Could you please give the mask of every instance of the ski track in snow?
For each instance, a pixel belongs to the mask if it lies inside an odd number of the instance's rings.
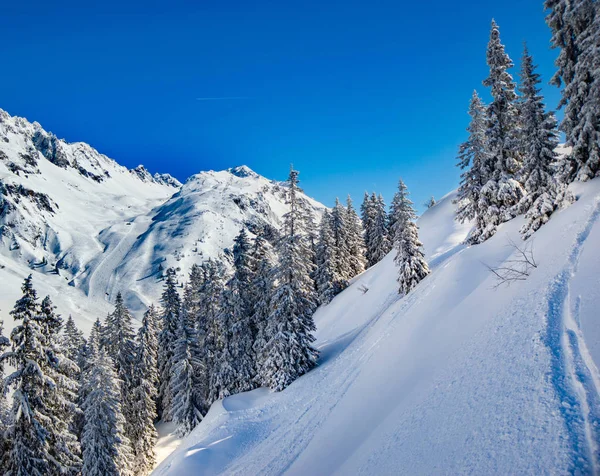
[[[550,379],[561,405],[560,409],[570,441],[572,458],[570,472],[574,474],[600,474],[600,455],[598,445],[600,441],[600,376],[588,350],[580,328],[578,313],[579,307],[579,296],[572,305],[570,283],[576,272],[580,256],[586,241],[594,225],[600,216],[600,198],[598,198],[593,211],[575,240],[566,265],[553,281],[547,298],[548,304],[547,329],[545,341],[551,356],[551,366]]]

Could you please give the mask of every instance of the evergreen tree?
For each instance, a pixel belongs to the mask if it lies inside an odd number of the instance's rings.
[[[516,180],[515,175],[521,168],[521,157],[519,153],[519,132],[518,125],[519,115],[515,102],[517,98],[513,77],[506,71],[514,65],[501,44],[498,25],[493,20],[487,51],[487,62],[490,69],[490,74],[483,84],[490,88],[492,100],[487,109],[487,131],[486,129],[488,158],[491,168],[491,175],[481,191],[481,199],[486,227],[478,238],[480,243],[494,234],[498,225],[514,217],[517,212],[514,208],[524,194],[521,184]]]
[[[467,238],[467,243],[477,243],[486,227],[485,218],[485,201],[481,199],[481,191],[483,187],[492,176],[492,168],[487,149],[486,126],[486,108],[475,90],[470,103],[469,112],[471,121],[467,130],[469,134],[468,140],[459,147],[458,164],[462,171],[460,184],[455,202],[458,206],[455,218],[462,223],[466,221],[475,220],[475,225],[472,232]]]
[[[177,338],[177,330],[180,320],[181,300],[176,288],[175,269],[169,268],[166,273],[166,279],[162,296],[163,312],[161,316],[161,330],[159,336],[158,365],[159,365],[159,389],[157,405],[159,417],[164,421],[171,421],[172,417],[172,396],[169,382],[172,374],[173,360]]]
[[[3,455],[8,454],[9,449],[8,442],[6,438],[6,433],[10,423],[9,414],[9,408],[7,396],[6,397],[4,386],[4,363],[2,357],[1,357],[10,345],[10,341],[3,333],[3,321],[0,319],[0,455]],[[0,456],[0,472],[3,468],[3,457]]]
[[[316,299],[310,274],[311,269],[310,254],[303,231],[303,223],[301,211],[298,205],[298,172],[292,169],[288,178],[290,211],[284,215],[283,233],[279,246],[280,261],[274,273],[277,285],[271,303],[271,313],[267,327],[267,332],[271,337],[263,350],[264,362],[261,371],[261,380],[274,390],[281,390],[315,366],[318,353],[312,346],[314,339],[312,333],[315,329],[313,318]]]
[[[331,228],[333,239],[333,264],[335,271],[336,286],[341,290],[345,289],[348,285],[348,281],[352,276],[352,272],[350,259],[349,240],[349,229],[347,219],[347,211],[336,197],[335,205],[331,211]]]
[[[152,304],[143,316],[142,324],[137,334],[137,351],[135,363],[134,386],[132,393],[133,408],[131,425],[132,429],[131,443],[133,455],[133,473],[139,475],[145,475],[150,473],[156,462],[156,455],[154,449],[157,439],[157,433],[153,422],[157,419],[156,404],[158,381],[158,313]]]
[[[347,246],[349,253],[349,259],[350,277],[353,277],[363,272],[366,266],[365,249],[365,242],[362,231],[362,226],[359,218],[353,205],[350,195],[348,195],[346,209],[347,213],[346,217],[348,241],[347,242]]]
[[[178,434],[184,435],[190,432],[202,419],[207,410],[204,405],[204,396],[207,390],[202,386],[205,384],[203,364],[200,358],[196,332],[184,306],[181,310],[179,317],[178,336],[175,346],[172,373],[170,381],[172,400],[172,419],[178,426]]]
[[[407,188],[402,179],[399,179],[398,190],[394,195],[391,207],[389,220],[390,236],[393,241],[396,236],[400,236],[402,230],[410,220],[414,220],[416,216],[415,212],[412,206],[413,202],[409,198],[409,193]]]
[[[253,310],[253,296],[251,287],[254,279],[253,272],[254,265],[252,261],[250,240],[243,228],[236,238],[233,250],[234,264],[234,275],[229,284],[232,302],[231,311],[231,330],[229,344],[229,350],[236,376],[236,382],[232,393],[248,391],[254,388],[255,374],[255,363],[253,347],[257,331],[256,326],[252,318]]]
[[[84,426],[81,441],[83,452],[83,468],[82,473],[87,476],[127,476],[131,474],[130,467],[132,459],[130,448],[130,443],[125,434],[124,428],[125,422],[121,408],[121,391],[117,375],[113,367],[113,361],[109,358],[104,349],[100,349],[94,356],[89,369],[88,381],[86,385],[89,390],[83,403],[84,419]]]
[[[544,7],[550,11],[546,20],[553,32],[552,46],[561,50],[555,64],[558,69],[551,82],[558,87],[563,86],[562,97],[559,107],[564,108],[564,118],[559,127],[566,134],[567,144],[573,147],[571,155],[565,160],[561,178],[568,183],[576,179],[584,181],[598,175],[600,171],[600,53],[598,46],[600,42],[600,6],[596,0],[546,0]]]
[[[18,475],[75,474],[79,472],[79,446],[69,429],[70,415],[75,409],[69,398],[72,384],[62,371],[68,363],[57,351],[55,344],[57,328],[55,324],[60,321],[49,298],[44,300],[44,308],[39,305],[30,274],[22,286],[23,295],[16,303],[11,313],[17,324],[11,333],[12,349],[0,355],[0,366],[7,362],[16,370],[4,379],[3,389],[14,389],[10,423],[6,436],[11,445],[4,454],[2,466],[5,473]]]
[[[390,251],[392,247],[389,237],[388,217],[386,211],[386,206],[383,198],[380,194],[377,198],[374,192],[371,197],[373,216],[373,226],[369,238],[370,248],[369,253],[370,257],[369,266],[372,266],[382,260]]]
[[[339,291],[336,286],[336,274],[334,254],[335,243],[331,226],[331,214],[326,210],[322,217],[320,228],[319,239],[317,250],[317,266],[316,281],[319,304],[328,304]]]
[[[222,291],[220,311],[216,319],[212,322],[211,331],[211,344],[213,347],[213,356],[210,369],[209,398],[210,402],[227,397],[235,393],[236,390],[237,378],[234,359],[231,351],[232,331],[232,322],[233,318],[235,297],[231,288],[228,286]]]
[[[418,228],[414,221],[416,214],[411,202],[408,198],[409,193],[404,183],[400,179],[399,194],[396,204],[396,208],[397,212],[395,226],[395,239],[394,246],[397,252],[395,261],[399,269],[398,281],[399,285],[399,293],[404,295],[411,291],[420,281],[430,273],[429,268],[424,258],[424,254],[422,250],[422,244],[419,240],[418,235]]]
[[[523,165],[520,172],[522,182],[527,193],[519,204],[519,212],[526,213],[527,223],[522,227],[521,232],[525,238],[529,236],[547,221],[565,194],[564,186],[559,185],[554,177],[554,167],[557,157],[554,151],[558,144],[558,137],[554,115],[550,112],[546,112],[542,96],[540,94],[540,76],[535,71],[533,60],[525,45],[521,66],[520,90],[520,109],[522,133],[521,138],[521,147],[523,158]]]
[[[255,367],[254,372],[256,385],[263,385],[260,379],[259,370],[263,364],[261,357],[263,354],[263,350],[270,338],[266,333],[266,329],[270,313],[271,305],[271,299],[274,287],[273,278],[273,263],[272,253],[269,244],[262,234],[256,236],[252,250],[252,261],[253,268],[252,273],[253,277],[250,288],[252,293],[252,320],[256,329],[256,336],[253,343],[253,350]]]
[[[132,393],[134,386],[134,367],[136,351],[135,342],[135,335],[132,324],[132,317],[123,300],[120,292],[116,295],[115,308],[113,312],[108,315],[104,329],[105,343],[107,354],[112,358],[120,384],[121,390],[121,405],[123,414],[125,418],[125,431],[128,438],[132,439],[133,431],[131,425],[133,418],[133,410],[135,403],[132,397]]]
[[[83,366],[83,361],[85,352],[86,342],[83,332],[77,328],[73,318],[70,315],[64,326],[62,334],[62,347],[67,358],[77,363],[77,364],[81,369]]]
[[[365,245],[365,252],[366,266],[371,266],[374,264],[373,255],[373,249],[372,238],[375,221],[374,222],[375,212],[372,200],[366,191],[361,206],[361,218],[363,229],[363,233]]]

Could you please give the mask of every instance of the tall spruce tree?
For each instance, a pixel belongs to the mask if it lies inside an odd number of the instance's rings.
[[[333,239],[333,263],[335,271],[336,280],[336,284],[341,289],[347,288],[348,281],[352,276],[352,271],[350,258],[349,239],[349,228],[347,220],[347,210],[336,197],[335,204],[331,211],[331,228]]]
[[[261,380],[274,390],[282,390],[297,378],[315,366],[318,353],[313,347],[314,337],[312,333],[315,329],[313,318],[316,298],[312,281],[310,277],[311,266],[310,253],[303,231],[304,222],[301,209],[298,205],[298,172],[291,168],[288,180],[289,189],[288,202],[291,210],[284,215],[283,231],[279,246],[279,264],[274,272],[277,285],[271,303],[271,313],[267,327],[267,333],[272,336],[263,350],[264,362],[261,371]]]
[[[487,140],[486,107],[475,90],[472,96],[469,108],[469,113],[471,120],[467,130],[469,134],[467,141],[460,145],[457,165],[462,171],[460,184],[455,201],[457,205],[456,219],[462,223],[466,221],[474,220],[475,224],[472,232],[467,238],[467,243],[477,243],[486,227],[485,218],[485,201],[481,201],[481,191],[483,187],[491,177],[492,170],[487,149]]]
[[[181,301],[179,294],[176,288],[176,279],[174,269],[170,268],[166,271],[166,278],[162,298],[163,311],[161,317],[161,330],[159,336],[158,363],[159,367],[159,390],[157,404],[159,417],[164,421],[171,421],[172,417],[172,397],[170,385],[170,379],[174,362],[175,343],[178,337],[177,332],[180,319]]]
[[[549,12],[546,20],[552,31],[552,46],[560,50],[556,63],[557,71],[551,82],[559,87],[563,86],[561,101],[558,106],[564,108],[564,117],[559,128],[565,133],[567,145],[573,146],[572,153],[563,161],[562,180],[567,183],[576,180],[586,181],[600,173],[600,48],[600,6],[596,0],[546,0],[545,7]]]
[[[8,454],[9,448],[6,433],[10,422],[8,401],[4,386],[4,363],[1,356],[4,354],[10,345],[10,341],[3,333],[3,321],[0,319],[0,455],[3,455]],[[0,471],[3,471],[3,457],[0,456]]]
[[[382,195],[377,196],[373,192],[371,199],[373,214],[373,227],[369,235],[370,251],[369,249],[370,260],[369,265],[372,266],[380,261],[389,253],[392,248],[392,244],[389,238],[388,216],[386,212],[386,206]]]
[[[337,284],[334,253],[335,245],[331,223],[331,215],[329,211],[325,211],[322,216],[320,227],[319,239],[317,249],[317,265],[316,282],[318,297],[319,304],[328,304],[339,291]]]
[[[365,252],[366,266],[372,266],[374,263],[372,252],[373,246],[371,241],[374,225],[374,217],[375,211],[369,194],[365,191],[364,197],[361,206],[361,218],[363,229],[363,233],[365,245]]]
[[[63,328],[62,335],[62,347],[66,356],[71,360],[77,363],[80,368],[83,366],[83,361],[85,353],[86,341],[83,332],[78,329],[72,316],[70,315]]]
[[[491,72],[483,84],[490,88],[492,101],[487,108],[487,149],[492,170],[490,178],[480,191],[486,227],[478,238],[479,242],[484,241],[494,234],[498,225],[512,218],[518,213],[515,207],[525,193],[516,176],[521,166],[521,159],[519,146],[518,111],[515,103],[517,98],[514,81],[508,70],[514,65],[500,40],[499,27],[493,20],[487,51],[487,63]]]
[[[210,402],[227,397],[235,393],[236,390],[237,378],[234,359],[231,351],[232,331],[232,324],[235,302],[234,292],[229,285],[222,291],[221,300],[220,311],[216,318],[212,323],[210,331],[210,341],[213,351],[213,356],[210,369],[209,398]]]
[[[124,430],[125,421],[121,408],[121,391],[116,372],[113,367],[114,363],[103,348],[94,354],[86,377],[90,380],[85,384],[89,390],[82,405],[84,416],[84,423],[81,441],[83,453],[83,466],[82,473],[87,476],[127,476],[131,475],[132,458],[129,441]]]
[[[409,193],[407,188],[402,179],[399,179],[398,190],[394,195],[390,212],[389,220],[390,238],[395,241],[395,237],[400,235],[403,229],[409,221],[415,219],[416,215],[413,206],[412,208],[413,203],[409,198]]]
[[[349,259],[350,277],[353,277],[363,272],[366,266],[365,249],[365,241],[363,235],[361,222],[355,209],[350,195],[347,196],[346,208],[347,238],[348,236],[347,246],[349,254]]]
[[[107,353],[113,360],[121,388],[121,405],[123,414],[125,418],[125,431],[127,436],[131,439],[133,434],[132,422],[135,403],[132,397],[134,385],[134,368],[136,352],[135,339],[135,334],[133,330],[132,317],[125,304],[121,293],[119,292],[116,297],[114,311],[108,315],[104,328],[104,334],[105,346]]]
[[[203,364],[200,358],[200,354],[196,331],[193,322],[189,317],[185,306],[183,306],[179,314],[179,321],[175,345],[172,372],[169,384],[172,397],[172,419],[177,425],[177,431],[182,436],[188,433],[199,424],[206,412],[204,396],[206,392]]]
[[[157,433],[153,422],[157,419],[156,404],[158,381],[158,312],[152,304],[145,313],[142,320],[142,324],[137,333],[137,351],[134,369],[134,386],[132,392],[133,409],[131,426],[132,430],[131,443],[133,458],[133,472],[137,475],[145,475],[150,473],[156,462],[155,446],[157,441]]]
[[[394,245],[396,252],[395,262],[399,269],[398,279],[399,287],[399,293],[404,295],[409,293],[420,281],[430,273],[429,268],[425,260],[421,242],[418,237],[418,228],[415,222],[416,214],[411,202],[408,197],[409,193],[404,183],[400,180],[398,196],[396,202],[395,240]]]

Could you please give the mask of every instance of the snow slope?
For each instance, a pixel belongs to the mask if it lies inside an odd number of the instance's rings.
[[[362,275],[330,304],[316,311],[318,345],[321,351],[320,366],[277,395],[262,388],[216,402],[205,419],[155,471],[155,475],[225,474],[517,474],[590,473],[599,471],[600,390],[600,326],[598,322],[600,251],[600,179],[573,186],[579,201],[559,212],[533,236],[533,250],[538,264],[527,280],[495,290],[495,281],[484,264],[499,265],[510,259],[514,249],[507,245],[509,238],[518,242],[522,217],[503,225],[493,239],[471,248],[459,244],[469,230],[453,221],[452,193],[423,215],[419,223],[428,258],[434,272],[404,299],[397,296],[392,254]]]

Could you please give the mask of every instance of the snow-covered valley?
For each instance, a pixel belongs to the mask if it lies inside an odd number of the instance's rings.
[[[531,240],[537,266],[526,280],[495,288],[497,282],[485,265],[498,266],[514,258],[509,238],[518,243],[522,216],[502,225],[497,234],[481,245],[466,247],[460,244],[470,229],[455,222],[451,193],[421,217],[418,223],[432,273],[406,297],[398,296],[393,254],[358,277],[348,288],[315,314],[318,347],[321,353],[318,367],[278,394],[261,389],[216,401],[205,419],[155,471],[156,475],[197,474],[501,474],[594,473],[599,469],[598,425],[600,413],[600,329],[598,322],[600,247],[600,179],[571,186],[579,201],[556,214]]]

